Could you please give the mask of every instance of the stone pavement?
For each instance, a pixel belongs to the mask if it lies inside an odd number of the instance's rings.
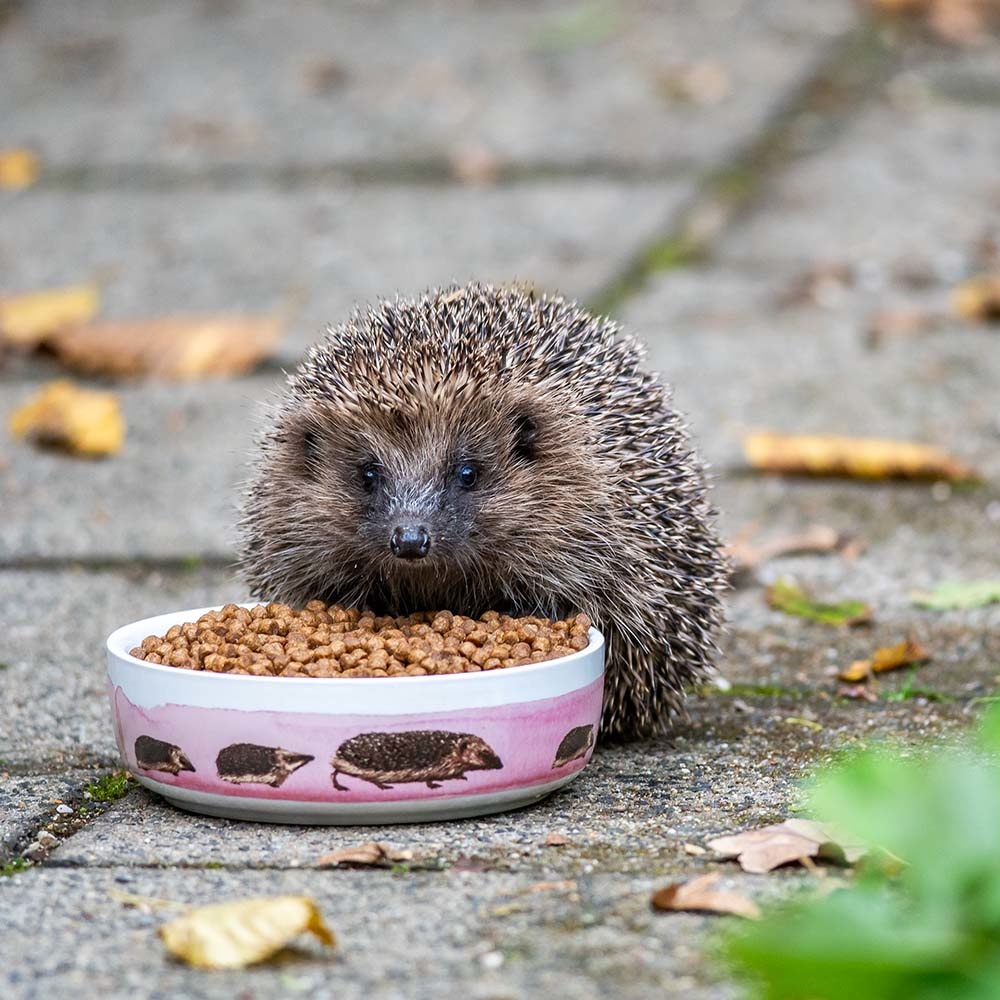
[[[5,997],[93,996],[586,997],[740,996],[707,956],[718,923],[708,916],[652,914],[647,895],[671,875],[724,871],[724,884],[768,900],[809,878],[793,871],[758,878],[686,853],[683,844],[787,816],[801,777],[842,747],[887,736],[911,745],[944,738],[967,724],[1000,675],[1000,607],[934,614],[911,606],[910,589],[997,574],[1000,536],[1000,340],[994,332],[946,320],[925,332],[873,342],[866,332],[873,312],[902,305],[943,306],[953,282],[984,267],[1000,236],[1000,43],[951,50],[909,31],[875,25],[847,0],[613,4],[270,4],[262,0],[180,0],[133,4],[0,3],[0,145],[33,145],[46,167],[34,189],[0,196],[0,293],[100,278],[110,316],[276,307],[295,294],[305,304],[277,362],[242,380],[188,386],[132,385],[120,390],[130,432],[122,455],[94,464],[36,451],[0,435],[0,849],[10,871],[28,851],[40,861],[0,881],[0,989]],[[578,781],[537,808],[463,823],[377,829],[281,828],[181,815],[136,786],[114,803],[94,805],[94,782],[118,766],[104,696],[102,638],[119,623],[241,596],[231,572],[233,506],[257,409],[309,341],[359,300],[472,277],[495,282],[523,279],[603,305],[644,338],[714,466],[723,527],[730,537],[750,523],[769,536],[823,523],[865,539],[861,555],[784,557],[731,595],[722,673],[732,686],[703,691],[669,738],[600,752]],[[167,960],[154,934],[162,915],[121,906],[111,889],[192,902],[288,891],[314,894],[342,942],[335,960],[311,950],[247,972],[204,975]],[[981,466],[988,482],[978,489],[766,479],[741,469],[740,435],[752,426],[910,437],[938,444]],[[825,595],[866,598],[877,612],[872,628],[842,633],[768,610],[761,582],[789,573]],[[888,676],[874,704],[839,699],[828,669],[911,634],[935,655],[914,677]],[[319,854],[372,837],[412,848],[419,863],[408,872],[314,870]],[[40,359],[0,367],[0,399],[5,414],[56,370]],[[462,183],[463,163],[490,164],[488,183]],[[696,63],[709,88],[679,94]],[[830,274],[801,295],[801,276],[819,268]],[[548,832],[564,833],[569,846],[543,847]],[[538,882],[573,883],[527,893]]]

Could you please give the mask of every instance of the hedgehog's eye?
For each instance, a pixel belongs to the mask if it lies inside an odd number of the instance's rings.
[[[479,472],[476,466],[468,462],[463,462],[458,465],[456,472],[456,476],[461,487],[465,489],[472,489],[477,484]]]
[[[374,491],[380,479],[380,471],[378,465],[372,462],[368,462],[361,466],[360,475],[362,488],[369,493]]]

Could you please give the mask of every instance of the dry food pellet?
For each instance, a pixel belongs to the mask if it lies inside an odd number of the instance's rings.
[[[276,602],[247,609],[230,603],[218,611],[205,612],[197,621],[171,626],[163,636],[147,636],[130,654],[146,661],[183,669],[264,676],[309,677],[389,677],[488,671],[537,663],[572,654],[587,647],[590,620],[584,613],[557,622],[536,617],[514,618],[492,610],[475,619],[445,611],[425,612],[399,617],[382,616],[312,600],[300,611]]]

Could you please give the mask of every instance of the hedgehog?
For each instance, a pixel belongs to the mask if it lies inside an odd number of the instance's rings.
[[[275,788],[280,787],[295,771],[314,760],[312,755],[290,751],[280,748],[247,743],[238,743],[226,746],[217,754],[216,767],[218,776],[223,780],[237,784],[265,784]]]
[[[443,731],[409,731],[396,733],[363,733],[349,739],[340,745],[331,760],[333,787],[341,791],[349,790],[337,780],[340,773],[355,776],[376,785],[379,789],[390,789],[393,783],[422,782],[430,788],[440,788],[440,782],[447,780],[467,780],[465,773],[471,770],[493,770],[502,768],[502,762],[492,748],[480,737],[472,734]]]
[[[314,598],[396,615],[440,608],[475,617],[488,610],[556,619],[584,611],[605,634],[607,645],[602,740],[653,737],[683,708],[685,687],[710,672],[721,622],[721,596],[727,574],[707,494],[705,467],[692,448],[685,423],[672,406],[670,389],[644,367],[644,349],[612,320],[590,314],[572,301],[515,288],[473,284],[377,303],[328,331],[289,378],[261,433],[243,498],[239,548],[242,576],[256,597],[300,606]]]
[[[158,771],[175,775],[182,771],[195,772],[196,769],[179,746],[145,735],[141,735],[135,740],[134,751],[138,769]]]
[[[584,758],[589,750],[594,746],[594,725],[586,725],[573,728],[564,736],[557,749],[551,769],[557,769],[571,762]]]

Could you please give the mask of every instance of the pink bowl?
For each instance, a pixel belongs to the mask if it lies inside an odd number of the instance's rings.
[[[230,818],[287,823],[360,824],[440,820],[487,814],[532,804],[576,777],[591,757],[601,715],[604,671],[604,640],[600,632],[591,628],[589,647],[569,656],[539,664],[480,673],[424,677],[323,679],[273,678],[183,670],[149,663],[128,654],[146,635],[163,635],[172,625],[192,621],[210,608],[157,616],[118,629],[107,640],[109,690],[118,748],[127,767],[141,783],[185,810]]]

